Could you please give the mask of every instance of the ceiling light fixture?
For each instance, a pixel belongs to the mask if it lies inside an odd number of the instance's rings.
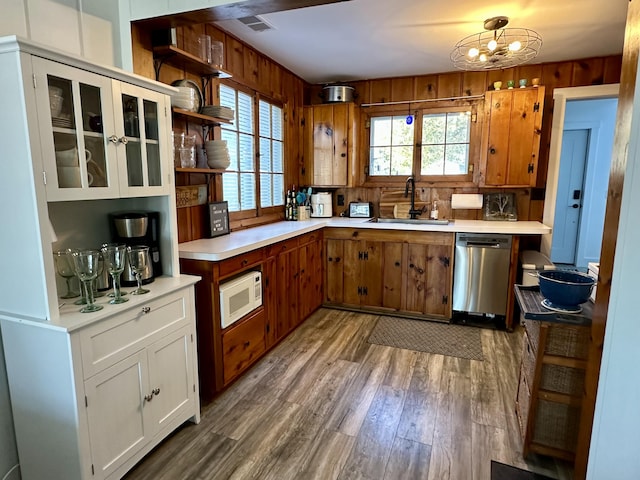
[[[524,63],[534,58],[538,55],[542,42],[541,36],[533,30],[522,28],[504,28],[508,23],[508,17],[498,16],[487,19],[484,23],[485,32],[478,33],[465,37],[456,44],[450,56],[453,63],[458,69],[477,71],[510,68]]]

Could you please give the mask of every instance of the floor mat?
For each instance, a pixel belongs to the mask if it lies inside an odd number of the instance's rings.
[[[381,316],[368,339],[369,343],[450,356],[483,361],[483,354],[479,328],[447,324],[421,320],[406,319],[397,317]]]
[[[508,465],[493,461],[491,461],[491,480],[554,480],[547,476],[524,470]]]

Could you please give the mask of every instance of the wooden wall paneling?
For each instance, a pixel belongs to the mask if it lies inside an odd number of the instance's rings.
[[[155,79],[155,74],[150,34],[135,24],[131,24],[132,46],[132,60],[134,72],[145,77]]]
[[[462,95],[466,96],[483,95],[488,88],[487,77],[487,72],[464,72],[462,80]]]
[[[271,82],[270,78],[271,72],[271,63],[269,59],[263,55],[257,54],[257,77],[258,85],[257,89],[264,94],[271,97],[274,97],[274,92],[271,86]]]
[[[607,319],[615,252],[617,240],[624,179],[627,166],[627,151],[631,134],[631,126],[634,108],[634,96],[637,80],[637,72],[640,47],[640,37],[637,33],[640,26],[640,2],[634,1],[628,3],[628,8],[620,77],[620,87],[613,148],[604,225],[597,293],[592,323],[584,393],[582,406],[574,473],[574,479],[584,479],[586,475],[596,399]]]
[[[268,87],[272,97],[279,100],[286,100],[285,92],[283,86],[283,80],[282,80],[284,73],[282,69],[279,65],[274,62],[269,62],[269,70],[268,75],[269,85]]]
[[[576,86],[589,85],[601,85],[604,81],[604,60],[601,56],[600,58],[595,58],[578,60],[574,62],[571,84]]]
[[[390,102],[392,93],[391,88],[391,79],[378,79],[376,80],[370,80],[370,103],[375,103]]]
[[[604,76],[603,76],[605,84],[618,83],[620,82],[620,76],[622,68],[622,55],[618,56],[614,56],[606,57],[604,61]]]
[[[462,73],[447,73],[437,75],[437,82],[438,98],[445,98],[458,96],[462,96]]]
[[[366,81],[362,81],[358,82],[351,82],[351,86],[354,86],[355,103],[359,105],[363,103],[368,103],[371,101],[370,88],[370,82]]]
[[[493,83],[497,81],[503,82],[502,88],[506,88],[506,81],[508,80],[505,75],[504,70],[491,70],[487,72],[487,90],[493,90]]]
[[[533,65],[522,65],[517,68],[518,75],[518,79],[527,79],[527,85],[530,86],[532,85],[532,79],[537,78],[541,79],[542,75],[542,68],[541,64],[535,64]]]
[[[415,99],[415,86],[414,77],[401,77],[397,78],[393,78],[391,81],[391,101],[406,101]]]
[[[540,143],[538,169],[536,186],[543,189],[546,185],[547,173],[553,111],[553,89],[572,86],[575,86],[571,84],[573,69],[573,62],[561,62],[559,63],[553,63],[543,64],[542,70],[541,85],[545,85],[545,99],[543,113],[542,131]]]
[[[250,87],[257,88],[259,87],[258,69],[259,54],[254,50],[249,48],[245,48],[243,57],[244,63],[244,74],[242,78],[245,84]]]
[[[416,77],[415,86],[416,95],[416,99],[420,100],[425,99],[433,99],[439,97],[438,88],[438,75],[427,75],[425,76],[420,76]]]
[[[230,36],[227,36],[225,44],[225,60],[226,70],[232,74],[234,78],[244,78],[245,65],[244,62],[244,46],[241,42]]]

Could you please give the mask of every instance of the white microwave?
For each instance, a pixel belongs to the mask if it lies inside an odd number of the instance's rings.
[[[241,276],[223,283],[220,286],[220,298],[221,328],[225,328],[231,325],[255,309],[262,305],[262,291],[261,272],[257,271],[251,271]]]

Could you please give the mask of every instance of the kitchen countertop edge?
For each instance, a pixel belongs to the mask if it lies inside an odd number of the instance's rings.
[[[537,221],[494,221],[472,220],[455,220],[446,225],[390,223],[376,223],[367,218],[354,218],[333,217],[293,222],[283,221],[238,231],[220,237],[196,240],[179,244],[179,258],[186,259],[212,261],[220,261],[297,236],[315,231],[326,227],[337,228],[362,228],[367,229],[413,231],[463,233],[477,233],[523,235],[541,235],[551,233],[551,228]]]

